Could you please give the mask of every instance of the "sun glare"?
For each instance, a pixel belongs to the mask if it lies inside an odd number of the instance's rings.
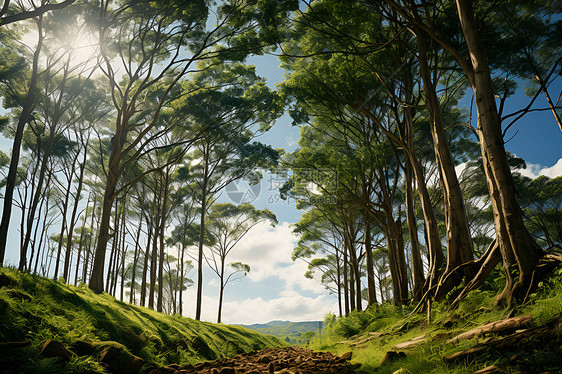
[[[92,67],[96,64],[99,53],[99,44],[96,36],[93,34],[85,30],[80,30],[73,38],[68,52],[71,53],[71,61],[73,65],[78,66]]]

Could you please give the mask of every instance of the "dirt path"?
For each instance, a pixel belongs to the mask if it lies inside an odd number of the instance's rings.
[[[201,374],[259,374],[263,373],[310,374],[328,373],[339,374],[356,373],[357,365],[353,365],[348,361],[351,357],[350,353],[341,357],[325,352],[316,352],[308,349],[297,347],[267,349],[254,353],[239,355],[232,358],[202,363],[195,366],[191,365],[181,366],[173,364],[168,366],[148,371],[149,374],[190,374],[194,373]]]

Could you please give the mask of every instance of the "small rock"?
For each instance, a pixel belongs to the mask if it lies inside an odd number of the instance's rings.
[[[109,372],[117,374],[125,373],[132,374],[137,374],[144,364],[144,360],[125,351],[124,350],[114,346],[109,346],[104,349],[100,357],[100,361],[107,366]],[[171,372],[176,372],[174,368]]]
[[[275,367],[273,362],[270,362],[268,366],[268,372],[270,373],[274,373],[275,371]]]
[[[347,352],[342,355],[341,358],[347,361],[351,360],[352,356],[352,352],[350,351],[351,352]]]
[[[450,316],[446,318],[443,323],[443,326],[448,329],[452,328],[454,325],[458,323],[458,318],[455,317],[457,316]]]
[[[78,340],[73,343],[70,345],[71,350],[79,356],[83,356],[92,355],[94,354],[96,350],[94,346],[90,343],[82,340]]]
[[[400,358],[402,358],[406,356],[404,352],[388,351],[385,355],[381,361],[381,365],[395,361]]]
[[[66,359],[70,358],[72,356],[72,352],[67,349],[62,343],[48,339],[44,344],[40,352],[40,356],[41,355],[48,358],[57,357],[62,357]]]

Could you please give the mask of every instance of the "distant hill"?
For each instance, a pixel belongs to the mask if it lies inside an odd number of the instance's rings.
[[[264,324],[243,325],[243,326],[261,333],[272,335],[293,343],[302,343],[309,339],[302,338],[302,335],[310,331],[316,333],[323,327],[323,321],[316,321],[296,322],[275,320]]]

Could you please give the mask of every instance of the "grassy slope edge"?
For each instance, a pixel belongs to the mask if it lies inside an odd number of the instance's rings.
[[[106,294],[96,295],[85,286],[76,287],[29,274],[23,274],[11,269],[0,268],[0,342],[30,341],[30,346],[23,348],[10,348],[0,353],[2,372],[105,372],[95,356],[73,356],[68,363],[63,364],[60,360],[43,358],[38,354],[42,344],[48,339],[56,340],[68,346],[77,341],[95,342],[101,345],[106,344],[121,345],[132,354],[141,357],[148,365],[193,364],[203,361],[217,359],[286,344],[275,337],[262,335],[242,327],[196,321],[185,317],[167,315],[119,301]]]
[[[353,354],[352,363],[361,364],[363,370],[370,373],[384,374],[399,373],[471,373],[495,364],[499,373],[562,373],[562,331],[558,331],[558,338],[542,338],[538,336],[533,340],[512,349],[480,353],[472,359],[447,364],[443,357],[497,337],[493,333],[453,344],[446,341],[452,337],[487,323],[510,317],[528,315],[533,315],[533,326],[542,326],[552,318],[558,318],[562,312],[562,269],[557,271],[557,276],[541,284],[538,291],[530,296],[528,302],[514,309],[493,308],[494,297],[502,286],[500,278],[488,289],[474,291],[453,311],[448,311],[446,302],[433,305],[431,324],[427,323],[426,316],[421,314],[409,315],[410,308],[400,308],[387,304],[380,305],[362,312],[355,312],[344,318],[337,318],[333,315],[327,315],[325,323],[326,327],[320,336],[316,336],[309,342],[309,347],[316,350],[330,351],[340,355],[350,350]],[[409,349],[395,349],[396,345],[424,335],[425,343]],[[406,354],[380,364],[384,357],[388,351],[402,352]]]

